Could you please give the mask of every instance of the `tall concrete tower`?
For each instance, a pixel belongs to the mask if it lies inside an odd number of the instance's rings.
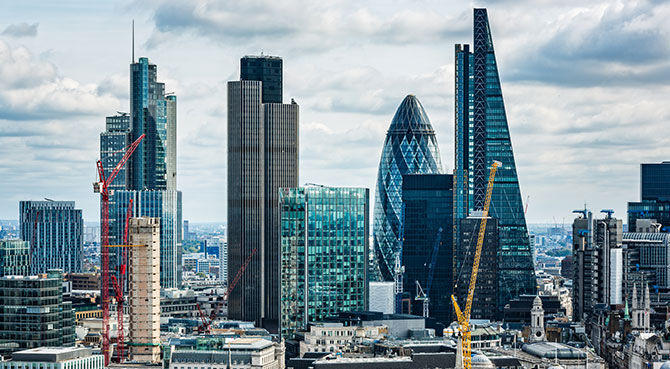
[[[129,219],[129,244],[135,246],[130,248],[129,257],[129,328],[131,347],[131,360],[140,362],[160,363],[160,218],[154,218],[143,217]]]

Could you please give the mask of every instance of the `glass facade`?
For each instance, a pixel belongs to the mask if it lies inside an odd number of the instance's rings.
[[[18,240],[0,240],[0,276],[17,275],[29,275],[30,257],[29,253],[30,249],[30,244],[28,241]]]
[[[148,58],[143,58],[130,65],[131,77],[131,143],[145,133],[145,138],[135,151],[128,164],[131,168],[129,179],[129,189],[138,190],[163,190],[176,188],[176,96],[165,93],[165,84],[157,81],[157,66],[150,63]]]
[[[641,200],[654,200],[670,202],[670,161],[660,163],[642,163],[640,172],[641,178],[640,184],[641,188]]]
[[[628,202],[628,232],[637,232],[636,223],[637,219],[652,219],[661,224],[661,232],[670,233],[670,162],[663,162],[661,163],[645,163],[641,164],[640,173],[640,180],[641,202]]]
[[[453,248],[452,244],[453,216],[453,176],[448,174],[412,174],[402,176],[402,199],[404,207],[404,239],[402,243],[402,260],[405,270],[403,281],[405,291],[415,291],[415,281],[418,281],[429,298],[429,315],[448,326],[452,321],[452,309],[451,296],[453,289]],[[421,316],[423,301],[415,301],[412,306],[412,314]],[[429,273],[433,258],[435,262],[430,290],[428,285]]]
[[[369,190],[362,188],[336,188],[316,186],[280,189],[281,293],[280,303],[281,321],[281,335],[285,338],[292,338],[296,330],[305,329],[308,322],[316,322],[345,311],[364,311],[367,306],[367,259],[369,243]]]
[[[71,302],[63,302],[62,279],[61,272],[50,270],[46,277],[5,276],[0,278],[0,341],[5,342],[18,342],[18,349],[27,349],[48,346],[75,346],[75,330],[74,313]]]
[[[22,239],[31,242],[30,274],[46,273],[49,269],[60,269],[67,273],[81,273],[83,264],[83,221],[81,209],[75,209],[75,201],[20,201],[19,208],[20,234]]]
[[[116,234],[122,237],[125,226],[126,213],[130,199],[133,199],[132,213],[134,217],[155,217],[160,218],[160,282],[161,288],[179,288],[181,284],[182,270],[181,266],[182,256],[182,196],[180,191],[132,191],[125,190],[116,192],[114,196],[115,201],[113,209],[110,203],[110,220],[113,216],[116,220],[113,224],[117,228],[113,229],[110,221],[110,234]],[[110,265],[119,265],[115,260],[121,260],[124,248],[117,248],[110,256]],[[124,280],[128,280],[127,276]]]
[[[282,58],[274,56],[246,56],[240,59],[240,80],[258,81],[262,81],[262,103],[277,103],[281,104],[283,102],[282,95]]]
[[[456,219],[464,219],[475,210],[483,209],[490,166],[496,159],[504,164],[497,169],[489,214],[498,221],[500,239],[498,289],[498,305],[500,309],[511,299],[523,294],[535,294],[534,266],[511,141],[493,44],[486,9],[476,8],[474,12],[474,49],[472,53],[468,45],[456,45],[455,52],[455,132],[456,146],[455,151]]]
[[[375,196],[374,219],[373,227],[375,264],[372,271],[374,275],[372,279],[393,281],[393,269],[396,256],[400,250],[399,235],[402,211],[402,175],[410,174],[442,173],[442,166],[436,138],[431,124],[419,100],[414,95],[408,95],[403,101],[397,110],[391,122],[383,147],[378,172]]]

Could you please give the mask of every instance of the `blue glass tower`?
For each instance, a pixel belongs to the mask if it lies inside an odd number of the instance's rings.
[[[375,278],[389,281],[393,280],[393,269],[396,256],[400,250],[399,238],[402,210],[402,176],[406,174],[437,174],[443,172],[436,138],[430,121],[418,99],[413,95],[408,95],[401,103],[392,120],[385,140],[380,161],[376,186],[373,229],[374,237],[374,248],[376,263]]]
[[[367,259],[369,243],[369,190],[365,188],[340,188],[319,186],[284,188],[279,190],[281,261],[281,296],[279,304],[282,337],[292,339],[295,332],[306,328],[309,322],[317,322],[341,312],[365,310],[368,304],[367,277]]]
[[[474,9],[474,52],[470,51],[469,45],[456,45],[455,52],[455,147],[455,219],[464,219],[475,210],[481,210],[484,204],[489,168],[494,160],[502,161],[503,166],[498,168],[494,184],[491,205],[489,214],[498,220],[499,228],[498,302],[499,308],[520,294],[535,293],[534,267],[513,152],[493,44],[486,9]],[[457,229],[455,235],[460,233]]]

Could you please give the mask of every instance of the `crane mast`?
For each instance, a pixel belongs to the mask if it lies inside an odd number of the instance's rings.
[[[101,270],[102,274],[101,293],[101,303],[103,312],[102,333],[102,353],[104,357],[105,366],[109,365],[110,358],[109,315],[110,293],[109,289],[113,285],[110,283],[109,262],[109,200],[110,192],[109,187],[119,172],[123,167],[145,136],[144,133],[128,147],[123,157],[117,164],[111,173],[106,177],[101,159],[96,162],[99,180],[93,183],[94,193],[100,193],[102,210],[101,215],[102,224],[101,231]]]
[[[466,302],[465,310],[461,310],[454,295],[451,296],[452,300],[459,324],[459,330],[461,334],[460,342],[462,351],[463,369],[472,369],[471,344],[470,317],[476,284],[486,227],[495,176],[497,168],[503,164],[498,161],[494,161],[491,166],[488,182],[484,207],[482,210],[482,216],[479,229],[477,242]]]

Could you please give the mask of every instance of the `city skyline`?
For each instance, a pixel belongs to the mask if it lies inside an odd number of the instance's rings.
[[[19,200],[51,198],[76,201],[88,222],[98,218],[98,197],[89,191],[95,175],[98,139],[105,117],[129,109],[127,64],[130,60],[130,19],[136,18],[136,56],[146,56],[162,67],[159,76],[180,97],[178,145],[179,188],[184,192],[184,219],[195,221],[224,221],[225,167],[225,82],[237,76],[240,56],[263,53],[281,56],[286,61],[284,100],[294,98],[301,103],[300,185],[307,182],[366,187],[373,191],[383,136],[399,99],[413,93],[422,101],[433,122],[446,172],[453,170],[453,43],[470,42],[471,6],[487,6],[495,33],[497,55],[523,199],[530,195],[528,222],[569,222],[571,209],[582,207],[585,199],[591,209],[614,208],[618,217],[625,219],[626,202],[639,200],[639,162],[660,162],[668,139],[659,134],[670,113],[663,98],[667,88],[659,85],[670,65],[662,59],[670,53],[665,43],[669,30],[661,21],[669,8],[645,2],[627,5],[576,7],[577,2],[528,10],[526,2],[495,4],[465,2],[448,7],[429,1],[403,8],[397,4],[383,9],[380,2],[348,10],[345,2],[328,5],[310,5],[314,19],[292,14],[294,23],[272,19],[261,30],[233,22],[225,3],[202,2],[184,6],[163,0],[149,5],[119,2],[112,5],[88,5],[66,16],[67,7],[35,9],[30,3],[5,5],[0,20],[0,72],[4,91],[0,96],[0,219],[16,219]],[[241,7],[240,12],[258,20],[278,10],[271,4]],[[202,11],[203,7],[213,10],[211,18]],[[568,201],[555,202],[557,194]],[[358,38],[348,40],[355,30]]]

